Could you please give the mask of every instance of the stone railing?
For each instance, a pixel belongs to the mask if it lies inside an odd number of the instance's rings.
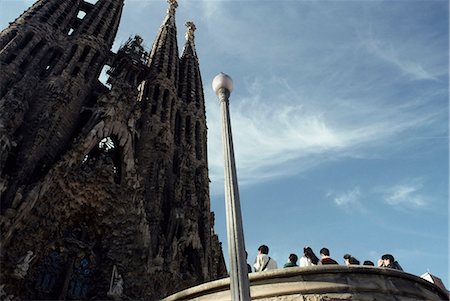
[[[449,300],[449,294],[432,283],[414,275],[396,270],[366,266],[351,266],[330,265],[326,266],[319,266],[281,269],[249,274],[251,285],[251,300],[272,300],[283,301],[300,300],[304,301],[355,300],[394,300],[398,301],[427,300]],[[229,288],[229,277],[203,284],[187,289],[166,297],[163,301],[195,300],[200,301],[212,300],[217,301],[231,300]]]

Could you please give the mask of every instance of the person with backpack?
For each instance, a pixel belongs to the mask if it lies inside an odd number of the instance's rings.
[[[269,250],[268,246],[264,245],[261,245],[258,249],[258,254],[255,261],[254,266],[255,272],[260,272],[275,269],[278,269],[276,261],[272,258],[268,256]]]

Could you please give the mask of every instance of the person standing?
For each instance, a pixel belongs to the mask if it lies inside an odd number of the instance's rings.
[[[264,245],[261,245],[258,249],[258,254],[255,261],[254,266],[255,272],[260,272],[275,269],[277,269],[277,265],[276,261],[272,258],[268,256],[269,250],[268,246]]]
[[[305,247],[304,250],[304,254],[300,259],[300,265],[301,267],[308,266],[317,265],[319,261],[319,259],[318,258],[310,247]]]
[[[330,257],[330,253],[329,249],[325,248],[322,248],[320,251],[320,255],[321,259],[319,264],[324,265],[333,264],[337,264],[339,263]]]
[[[298,265],[297,266],[298,256],[295,254],[290,254],[288,258],[288,259],[287,263],[284,264],[284,268],[293,267],[297,267]]]
[[[351,265],[359,265],[360,263],[360,261],[356,259],[356,258],[349,254],[345,254],[343,257],[346,265],[348,266]]]
[[[384,254],[378,262],[378,267],[385,267],[398,270],[403,271],[403,270],[399,263],[394,259],[393,255],[389,254]]]

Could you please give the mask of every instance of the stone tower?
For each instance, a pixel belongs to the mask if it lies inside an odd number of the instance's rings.
[[[115,54],[110,51],[119,23],[124,0],[99,0],[94,4],[78,0],[39,0],[0,34],[0,129],[1,265],[0,292],[23,299],[155,299],[193,285],[226,276],[226,270],[219,241],[213,230],[214,217],[210,210],[206,139],[206,124],[203,89],[194,42],[195,24],[187,21],[186,42],[180,59],[175,20],[176,0],[169,0],[168,12],[149,54],[145,51],[140,37],[130,38]],[[108,87],[97,81],[104,64],[110,65]]]

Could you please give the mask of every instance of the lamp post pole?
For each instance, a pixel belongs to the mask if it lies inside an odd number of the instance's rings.
[[[230,120],[229,107],[229,96],[233,89],[233,83],[230,77],[224,73],[220,73],[214,79],[212,84],[215,92],[219,99],[221,112],[222,134],[222,138],[224,153],[225,198],[228,244],[228,248],[230,259],[230,289],[233,301],[245,301],[250,300],[250,292],[243,231],[241,211],[237,178]]]

